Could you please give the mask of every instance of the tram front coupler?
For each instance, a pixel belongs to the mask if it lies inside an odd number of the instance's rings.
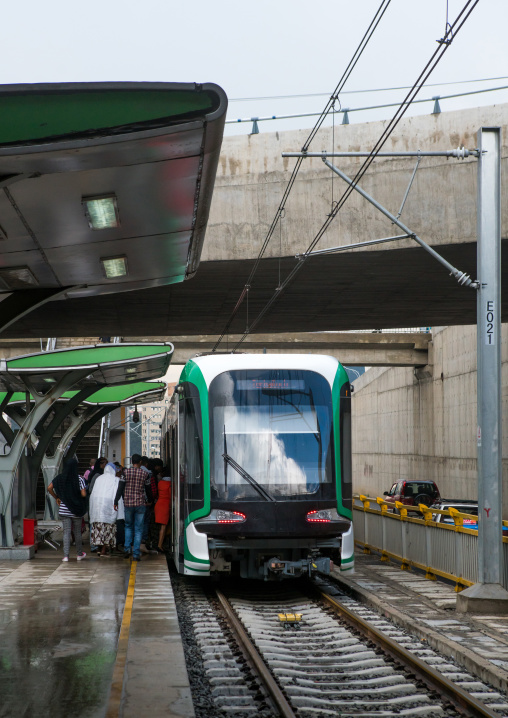
[[[331,571],[332,565],[330,558],[319,556],[309,556],[308,558],[292,561],[274,557],[265,562],[263,566],[263,574],[265,580],[275,580],[289,577],[293,577],[297,578],[306,575],[310,576],[314,573],[317,572],[329,575]]]

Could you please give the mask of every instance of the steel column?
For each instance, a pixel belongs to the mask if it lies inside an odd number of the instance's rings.
[[[65,449],[86,419],[85,412],[77,416],[72,413],[71,420],[71,424],[61,438],[54,454],[51,456],[44,454],[41,461],[36,461],[37,469],[34,465],[34,475],[38,475],[39,465],[42,470],[46,492],[45,499],[45,507],[44,520],[56,520],[58,512],[56,501],[47,491],[48,487],[60,470],[63,456]]]
[[[81,427],[75,435],[69,448],[65,454],[65,457],[71,456],[78,451],[77,450],[81,442],[91,428],[108,413],[112,411],[111,405],[108,406],[96,407],[96,411],[92,415]]]
[[[479,283],[477,306],[477,336],[478,500],[479,515],[478,552],[478,583],[458,595],[457,604],[458,611],[508,613],[508,593],[502,586],[503,576],[502,521],[502,428],[501,405],[501,166],[501,131],[499,127],[489,128],[481,128],[478,134],[480,153],[478,165],[478,205],[477,224],[478,232],[477,267]]]
[[[479,531],[479,582],[500,584],[502,580],[502,513],[501,418],[501,289],[500,264],[501,252],[500,203],[500,130],[483,128],[479,133],[479,146],[482,151],[478,167],[478,275],[480,283],[477,306],[477,346],[478,366],[477,379],[478,401],[477,405],[478,427],[478,495],[480,512]]]
[[[28,389],[31,393],[35,404],[23,423],[16,435],[8,455],[0,457],[0,546],[14,546],[14,539],[12,525],[12,513],[11,506],[12,490],[17,467],[25,446],[38,423],[57,399],[80,380],[85,378],[89,372],[89,369],[73,370],[64,375],[60,381],[52,386],[45,395],[40,395],[25,381]]]

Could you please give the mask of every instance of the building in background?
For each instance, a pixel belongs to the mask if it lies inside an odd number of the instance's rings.
[[[135,423],[132,420],[135,409],[131,406],[129,409],[130,425],[129,423],[130,446],[130,454],[139,453],[150,458],[160,456],[161,426],[165,412],[177,383],[169,383],[164,401],[155,402],[138,407],[139,418],[139,422]]]

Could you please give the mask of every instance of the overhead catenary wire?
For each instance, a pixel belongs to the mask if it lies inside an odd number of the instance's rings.
[[[412,100],[422,88],[426,80],[438,64],[451,43],[438,41],[438,46],[416,80],[411,89],[404,99],[372,149],[369,156],[363,163],[353,179],[353,184],[357,184],[361,179],[409,107]],[[245,332],[233,348],[233,352],[237,350],[249,334],[260,322],[303,266],[309,253],[314,249],[350,195],[355,188],[349,185],[326,219],[303,255],[299,259],[282,284],[272,296],[251,324],[249,328],[249,332]],[[467,0],[454,22],[446,32],[454,39],[480,0]]]
[[[382,0],[373,18],[338,83],[303,146],[301,151],[307,151],[328,114],[333,107],[339,95],[350,76],[390,4],[392,0]],[[304,158],[299,158],[296,163],[284,192],[283,196],[253,267],[236,304],[222,332],[211,351],[216,351],[229,329],[245,298],[246,294],[249,290],[259,265],[283,212]]]
[[[320,93],[308,93],[284,95],[263,96],[239,98],[229,98],[228,102],[253,101],[278,100],[318,97],[325,97],[329,96],[329,92],[322,92]],[[425,87],[439,87],[451,85],[470,84],[480,82],[484,82],[504,80],[508,79],[508,76],[495,77],[463,80],[450,82],[432,83],[426,84]],[[353,90],[343,90],[342,95],[357,94],[367,94],[377,92],[385,92],[392,91],[409,90],[413,86],[394,86],[394,87]]]
[[[225,124],[251,123],[254,119],[258,122],[293,119],[321,116],[321,112],[314,112],[310,113],[302,113],[286,115],[274,115],[240,118],[232,120],[227,120]],[[438,100],[445,100],[504,90],[508,89],[508,85],[503,85],[464,92],[438,96]],[[333,115],[343,113],[362,112],[400,106],[400,102],[393,102],[383,104],[358,107],[349,107],[337,110],[332,110]],[[436,100],[436,96],[414,100],[411,104],[418,104],[432,102]]]

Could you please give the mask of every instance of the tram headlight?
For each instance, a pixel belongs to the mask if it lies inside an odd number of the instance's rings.
[[[209,516],[197,520],[196,523],[209,523],[230,524],[243,523],[246,519],[246,515],[240,512],[218,509],[213,509]]]
[[[313,523],[329,523],[338,521],[342,521],[336,509],[321,509],[308,512],[306,516],[306,521]]]

